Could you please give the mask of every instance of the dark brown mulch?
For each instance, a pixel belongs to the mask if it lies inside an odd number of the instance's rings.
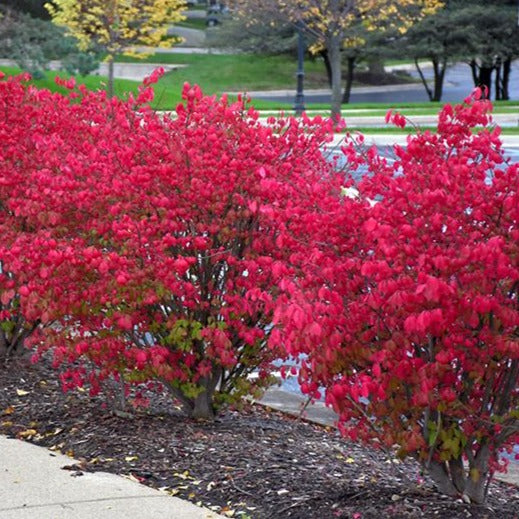
[[[229,517],[270,519],[355,518],[426,518],[459,519],[474,518],[519,519],[519,489],[499,482],[492,483],[487,507],[476,507],[446,498],[419,481],[418,467],[412,463],[394,463],[384,454],[341,439],[336,431],[299,421],[251,404],[241,412],[229,411],[213,423],[201,423],[183,418],[168,399],[157,398],[151,411],[128,418],[115,417],[98,399],[90,399],[85,392],[62,394],[54,372],[44,364],[30,365],[25,361],[17,361],[0,370],[0,433],[21,438],[74,456],[80,463],[66,467],[75,475],[85,471],[105,471],[125,475],[178,496],[206,506]]]

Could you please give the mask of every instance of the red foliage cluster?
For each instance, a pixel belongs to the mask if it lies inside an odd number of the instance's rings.
[[[431,472],[444,492],[465,494],[472,500],[482,502],[489,472],[498,469],[499,450],[519,441],[519,166],[504,159],[498,128],[473,129],[491,122],[489,101],[467,99],[464,105],[446,107],[440,112],[437,132],[421,132],[409,137],[405,148],[394,146],[394,162],[380,156],[375,148],[362,153],[352,138],[343,148],[350,165],[367,170],[357,187],[359,196],[344,199],[342,206],[320,216],[319,258],[301,258],[300,280],[292,283],[276,313],[276,320],[281,326],[270,339],[274,345],[285,344],[292,355],[305,354],[300,374],[303,391],[316,397],[324,386],[327,401],[339,414],[339,424],[345,434],[365,441],[375,439],[388,447],[399,445],[401,454],[415,456]],[[462,457],[469,461],[469,473],[463,470]]]
[[[0,182],[2,248],[0,253],[6,286],[1,300],[5,306],[14,295],[25,322],[53,324],[31,340],[41,351],[52,347],[56,364],[87,359],[64,374],[65,387],[78,386],[88,380],[94,393],[102,380],[113,375],[127,382],[162,381],[192,416],[211,416],[214,410],[213,394],[239,396],[252,389],[247,376],[257,368],[260,376],[255,385],[267,384],[271,361],[285,354],[267,347],[277,282],[287,271],[290,251],[277,240],[287,221],[313,209],[330,187],[325,180],[333,170],[321,155],[320,148],[331,136],[332,125],[321,121],[271,120],[269,125],[260,124],[257,114],[240,99],[235,102],[203,96],[199,88],[186,85],[174,117],[157,115],[144,105],[154,95],[147,81],[137,100],[106,99],[104,93],[73,91],[68,97],[25,86],[20,78],[0,82],[0,152],[2,159]]]
[[[406,147],[394,147],[395,161],[380,156],[375,148],[363,152],[352,138],[341,148],[350,168],[367,171],[356,186],[323,157],[322,148],[331,139],[333,123],[319,119],[271,119],[264,125],[242,99],[235,102],[203,96],[199,88],[186,85],[175,116],[157,115],[147,107],[158,72],[144,84],[137,99],[119,100],[62,82],[71,92],[65,96],[27,86],[23,77],[0,81],[0,356],[27,340],[41,353],[52,348],[56,365],[73,365],[63,375],[65,388],[89,383],[94,393],[106,377],[137,384],[158,380],[166,386],[192,416],[211,417],[221,397],[236,397],[268,383],[272,360],[304,354],[299,375],[303,391],[317,398],[324,387],[326,402],[338,412],[340,429],[351,437],[400,448],[400,454],[417,457],[445,493],[465,493],[472,501],[483,502],[487,479],[499,468],[499,451],[519,440],[519,184],[518,166],[504,159],[498,129],[491,127],[490,102],[473,99],[441,111],[437,131],[410,135]],[[388,120],[404,127],[402,115],[389,113]],[[247,376],[255,369],[261,375],[254,385]]]

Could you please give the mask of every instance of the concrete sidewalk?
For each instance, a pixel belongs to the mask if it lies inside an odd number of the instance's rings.
[[[0,436],[0,519],[7,519],[205,519],[216,519],[224,517],[207,509],[201,508],[189,502],[148,487],[126,478],[106,473],[81,473],[62,469],[75,463],[73,459],[23,441]]]

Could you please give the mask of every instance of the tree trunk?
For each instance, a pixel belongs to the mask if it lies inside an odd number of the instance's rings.
[[[486,492],[489,481],[492,477],[489,473],[489,467],[490,451],[487,445],[482,445],[474,458],[469,460],[469,476],[466,481],[464,493],[470,500],[472,503],[483,504],[486,499]]]
[[[327,50],[326,49],[319,52],[319,53],[323,59],[326,71],[328,83],[330,88],[332,88],[332,74],[330,62]]]
[[[429,465],[426,469],[437,488],[440,493],[453,497],[458,495],[458,491],[451,480],[448,469],[447,464],[444,462],[431,461]]]
[[[212,403],[212,394],[207,390],[206,389],[202,392],[194,399],[193,408],[191,412],[191,417],[197,419],[209,420],[213,420],[215,416],[215,412]]]
[[[6,360],[8,355],[8,349],[6,337],[4,331],[0,329],[0,360]]]
[[[477,63],[474,59],[470,61],[469,65],[471,69],[472,76],[474,85],[474,87],[478,87],[479,78],[479,74],[478,70],[479,68]]]
[[[342,99],[342,103],[349,103],[350,99],[351,92],[354,74],[355,63],[356,59],[355,57],[347,57],[347,67],[345,87]]]
[[[509,91],[509,84],[511,69],[511,64],[512,62],[510,58],[507,58],[503,63],[502,87],[502,100],[510,100]]]
[[[214,394],[216,389],[221,382],[223,372],[222,368],[218,366],[214,366],[211,375],[200,379],[197,383],[201,390],[201,392],[193,399],[189,399],[189,405],[184,407],[190,417],[198,419],[211,420],[215,419],[216,411],[214,404]]]
[[[414,58],[415,66],[423,84],[429,99],[431,102],[433,99],[433,94],[422,71],[422,70],[419,65],[418,58]]]
[[[478,85],[482,90],[484,98],[489,99],[491,98],[491,91],[492,81],[491,83],[492,76],[493,66],[481,65],[479,69]]]
[[[214,389],[216,385],[213,380],[210,381],[206,378],[198,381],[198,384],[202,391],[194,398],[186,396],[182,390],[172,385],[169,381],[159,378],[159,379],[170,392],[174,398],[180,402],[183,411],[185,415],[191,418],[195,418],[209,420],[213,420],[215,416],[215,410],[213,404]]]
[[[114,58],[112,57],[111,56],[108,62],[108,77],[107,94],[109,98],[112,98],[114,94]]]
[[[488,484],[491,478],[489,471],[490,450],[487,445],[482,445],[477,454],[473,457],[469,452],[469,461],[468,474],[463,464],[462,457],[445,462],[431,461],[427,467],[425,467],[440,493],[453,497],[462,495],[469,499],[471,503],[481,504],[485,503]]]
[[[466,483],[464,466],[462,457],[461,457],[450,460],[448,464],[451,479],[455,487],[460,494],[464,493]]]
[[[500,58],[499,57],[496,61],[495,70],[496,71],[495,76],[494,86],[495,90],[495,100],[501,100],[502,98],[501,72],[501,67],[502,63]]]
[[[326,45],[328,53],[332,75],[332,85],[331,108],[331,117],[336,121],[340,120],[341,114],[342,88],[341,45],[341,37],[332,34],[327,40]]]
[[[13,330],[9,333],[5,332],[5,330],[0,330],[0,359],[7,360],[11,357],[18,356],[22,356],[28,351],[25,347],[25,341],[38,327],[40,325],[39,321],[28,327],[26,323],[22,320],[17,320]]]
[[[434,91],[431,101],[441,101],[442,96],[443,92],[443,85],[446,68],[448,60],[444,59],[440,61],[433,61],[434,75]]]

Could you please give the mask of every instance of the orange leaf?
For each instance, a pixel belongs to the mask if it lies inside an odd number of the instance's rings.
[[[6,416],[4,415],[9,415],[13,414],[15,410],[14,406],[10,406],[8,407],[2,411],[1,415]]]

